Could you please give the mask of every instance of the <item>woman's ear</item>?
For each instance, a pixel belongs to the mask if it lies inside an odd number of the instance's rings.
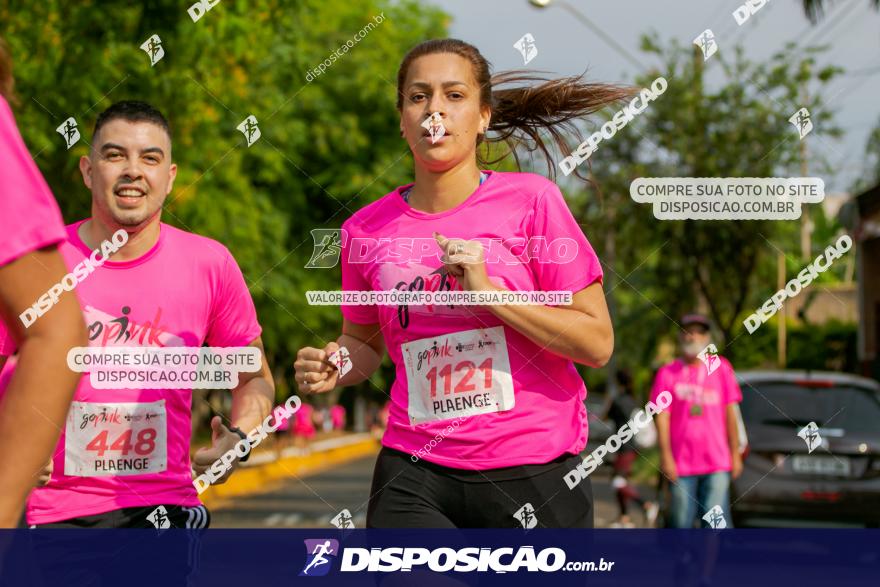
[[[491,109],[485,108],[481,113],[481,128],[480,132],[484,134],[486,133],[490,124],[491,118]]]

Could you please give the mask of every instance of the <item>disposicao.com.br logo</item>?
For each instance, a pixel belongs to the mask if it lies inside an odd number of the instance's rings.
[[[306,563],[299,576],[310,576],[310,577],[326,575],[330,571],[332,564],[332,560],[338,555],[339,547],[338,541],[334,539],[304,539],[307,554]]]
[[[324,576],[332,569],[332,560],[340,555],[339,572],[411,572],[414,567],[441,573],[452,571],[459,572],[492,572],[500,574],[519,571],[538,572],[572,571],[591,572],[607,572],[612,570],[614,561],[567,561],[564,549],[551,547],[538,551],[532,546],[489,548],[468,547],[460,548],[441,547],[433,549],[417,547],[395,547],[373,548],[347,547],[340,552],[338,541],[331,539],[305,539],[307,559],[300,576]]]

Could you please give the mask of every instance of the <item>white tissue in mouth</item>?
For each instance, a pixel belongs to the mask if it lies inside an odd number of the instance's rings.
[[[442,123],[442,115],[438,112],[435,112],[420,125],[428,131],[431,137],[432,144],[441,138],[445,133],[445,129]]]

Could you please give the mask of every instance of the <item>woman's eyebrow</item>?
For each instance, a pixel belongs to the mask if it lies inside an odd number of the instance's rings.
[[[443,88],[459,85],[463,85],[467,86],[467,83],[462,81],[448,81],[441,84]],[[431,84],[424,82],[414,82],[410,84],[410,87],[426,88],[430,88]]]

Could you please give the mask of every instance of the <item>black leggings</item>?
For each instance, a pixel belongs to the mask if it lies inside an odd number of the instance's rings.
[[[421,460],[414,462],[409,454],[383,447],[375,467],[367,516],[367,528],[593,528],[593,498],[589,479],[583,481],[570,491],[564,480],[564,475],[583,461],[579,456],[567,454],[545,465],[531,465],[484,471],[466,471],[444,467]]]
[[[197,529],[207,528],[210,523],[210,513],[204,505],[189,507],[170,505],[123,508],[99,514],[78,517],[60,521],[32,526],[34,528],[154,528],[159,529],[174,528]]]
[[[134,531],[114,549],[106,550],[106,533],[78,530],[90,528],[140,528],[147,544],[152,536],[161,536],[151,547],[156,567],[161,569],[155,584],[168,586],[189,585],[200,572],[201,548],[202,536],[210,522],[210,514],[204,505],[189,507],[168,504],[163,506],[131,507],[39,525],[33,531],[17,535],[16,565],[0,565],[0,585],[67,585],[109,587],[131,584],[133,573],[145,572],[151,563],[146,562],[139,541],[129,539],[139,532]]]

